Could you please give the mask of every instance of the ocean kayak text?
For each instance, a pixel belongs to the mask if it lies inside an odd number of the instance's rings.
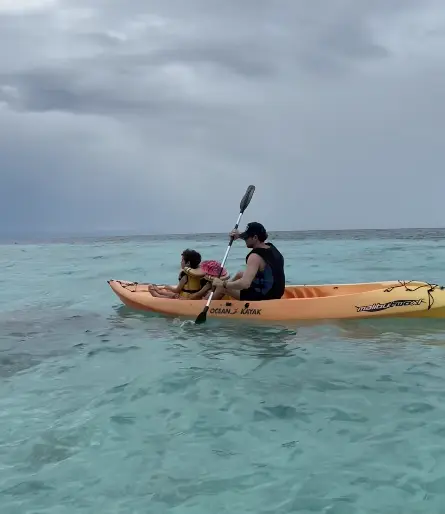
[[[214,308],[210,308],[209,311],[210,314],[223,315],[233,315],[238,314],[249,316],[261,316],[262,309],[246,308],[241,309],[229,307],[216,307]]]

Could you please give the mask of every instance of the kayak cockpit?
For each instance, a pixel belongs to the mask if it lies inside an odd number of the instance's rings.
[[[377,282],[375,283],[344,284],[320,285],[287,285],[282,299],[299,299],[322,298],[364,293],[385,288],[394,283]],[[155,284],[122,281],[117,281],[122,288],[132,293],[144,293],[150,295],[149,288]]]
[[[353,294],[364,293],[380,289],[388,285],[384,283],[364,283],[362,284],[350,284],[316,285],[294,285],[286,286],[285,292],[282,298],[285,299],[298,299],[321,298]]]

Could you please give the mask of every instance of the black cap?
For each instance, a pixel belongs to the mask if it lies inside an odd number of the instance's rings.
[[[268,236],[267,232],[265,228],[261,223],[257,222],[252,222],[247,225],[246,230],[242,233],[240,234],[240,238],[244,240],[245,240],[250,237],[256,236],[261,240],[266,240]]]

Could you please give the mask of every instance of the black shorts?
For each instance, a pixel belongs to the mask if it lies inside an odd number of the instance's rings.
[[[265,296],[262,294],[256,291],[249,289],[245,289],[240,291],[240,301],[261,301],[266,300]]]

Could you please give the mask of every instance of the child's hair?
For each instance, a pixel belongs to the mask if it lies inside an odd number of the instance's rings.
[[[188,249],[187,249],[183,251],[182,256],[185,262],[189,262],[190,266],[190,267],[195,269],[198,268],[201,262],[201,257],[200,253],[194,250]]]

